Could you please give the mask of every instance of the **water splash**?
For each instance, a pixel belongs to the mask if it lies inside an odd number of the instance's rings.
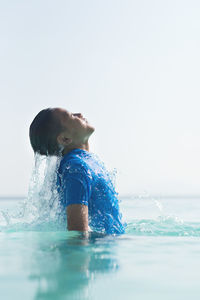
[[[127,234],[143,236],[196,236],[200,237],[200,224],[197,222],[184,222],[176,217],[174,216],[161,216],[154,220],[152,219],[145,219],[135,220],[127,224],[127,228],[126,232]]]
[[[27,198],[16,207],[11,210],[0,210],[0,231],[8,232],[13,231],[66,231],[66,217],[63,208],[60,204],[59,198],[56,186],[57,176],[57,172],[60,162],[60,158],[54,157],[47,157],[36,154],[34,164],[30,181],[29,190]],[[135,205],[141,209],[147,210],[149,206],[158,208],[159,216],[156,217],[144,218],[137,217],[128,221],[127,223],[126,234],[132,235],[143,236],[200,236],[200,223],[196,222],[185,222],[176,216],[170,215],[166,215],[164,207],[160,200],[152,197],[145,192],[145,193],[136,197],[137,198],[131,197],[132,200],[140,200],[133,203],[129,201],[131,206],[126,207],[127,211],[134,209]],[[115,180],[116,170],[113,173],[113,181]]]
[[[27,198],[11,211],[5,210],[0,212],[0,231],[39,230],[56,230],[65,229],[66,225],[64,223],[64,215],[61,208],[60,204],[57,190],[56,186],[57,176],[57,170],[59,166],[60,162],[60,158],[56,157],[47,157],[36,154],[35,157],[33,169],[30,182],[28,195]]]
[[[133,194],[122,198],[123,206],[123,214],[126,215],[126,224],[127,222],[126,234],[136,236],[183,236],[200,237],[200,223],[197,218],[191,218],[184,220],[183,214],[181,214],[181,218],[174,213],[175,210],[177,213],[177,204],[180,205],[180,200],[176,203],[176,198],[172,201],[168,202],[167,198],[155,196],[157,197],[150,196],[146,191],[138,195]],[[182,203],[183,207],[186,203]]]

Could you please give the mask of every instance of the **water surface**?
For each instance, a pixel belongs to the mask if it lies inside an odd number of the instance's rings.
[[[125,221],[128,223],[126,234],[117,236],[107,236],[92,234],[88,237],[83,237],[80,233],[56,229],[41,227],[26,226],[12,225],[1,226],[0,239],[0,287],[1,299],[92,299],[136,299],[169,300],[199,299],[200,289],[199,280],[200,274],[200,223],[199,219],[200,203],[199,198],[158,198],[146,196],[121,197],[121,205]],[[19,200],[4,199],[0,201],[0,210],[5,212],[8,207],[8,217],[11,209],[15,209]]]

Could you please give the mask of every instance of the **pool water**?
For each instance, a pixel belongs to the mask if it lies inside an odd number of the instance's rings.
[[[124,218],[128,225],[125,234],[117,236],[90,234],[87,238],[76,232],[68,232],[64,230],[43,228],[38,229],[30,226],[4,225],[0,226],[0,299],[10,300],[52,299],[79,299],[104,300],[108,299],[167,300],[199,299],[200,291],[200,272],[200,198],[155,198],[144,195],[138,196],[121,197],[121,207]],[[9,216],[5,209],[14,210],[22,199],[0,199],[0,211]]]

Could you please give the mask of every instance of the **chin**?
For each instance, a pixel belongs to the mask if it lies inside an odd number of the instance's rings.
[[[94,132],[95,130],[96,129],[92,126],[89,126],[91,131]]]
[[[89,125],[88,126],[87,131],[89,134],[90,136],[95,130],[95,128],[93,126]]]

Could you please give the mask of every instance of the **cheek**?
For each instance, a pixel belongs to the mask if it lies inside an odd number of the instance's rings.
[[[85,124],[81,121],[78,120],[77,122],[73,124],[73,129],[74,133],[78,134],[77,135],[81,134],[84,130],[85,128]]]
[[[85,128],[86,127],[86,123],[82,120],[79,120],[77,126],[77,127],[81,129],[81,128]]]

